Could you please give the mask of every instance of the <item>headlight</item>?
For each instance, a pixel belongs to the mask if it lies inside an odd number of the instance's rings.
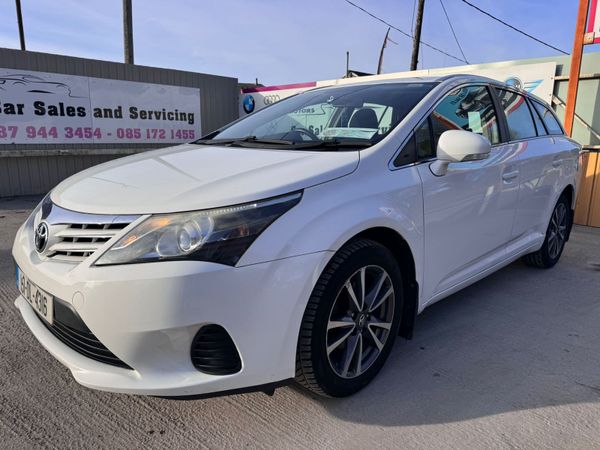
[[[185,259],[208,261],[231,265],[235,265],[243,254],[252,243],[270,224],[300,201],[302,193],[299,192],[262,201],[230,207],[192,212],[152,215],[137,225],[115,243],[96,261],[95,265],[109,265]]]

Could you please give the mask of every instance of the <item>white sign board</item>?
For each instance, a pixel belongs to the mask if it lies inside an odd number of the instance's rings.
[[[265,107],[280,100],[315,87],[317,86],[317,82],[309,82],[307,83],[291,84],[287,85],[250,88],[242,89],[239,108],[240,107],[239,115],[242,117],[255,111]]]
[[[174,143],[187,142],[200,137],[200,90],[193,88],[115,80],[10,69],[0,69],[0,144],[109,143]]]
[[[508,63],[498,63],[498,67],[487,69],[481,69],[476,65],[395,73],[334,80],[329,80],[291,85],[261,87],[242,90],[240,98],[240,113],[241,117],[282,99],[303,91],[317,87],[364,82],[387,79],[397,79],[415,77],[440,76],[455,73],[466,73],[488,77],[509,84],[536,95],[551,105],[554,86],[554,81],[556,70],[556,62],[516,65]]]
[[[594,43],[600,43],[600,9],[599,0],[591,0],[591,4],[588,22],[587,33],[594,33]]]

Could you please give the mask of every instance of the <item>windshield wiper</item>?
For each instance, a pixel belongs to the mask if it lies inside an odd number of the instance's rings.
[[[363,148],[370,147],[376,143],[370,140],[342,139],[332,139],[330,140],[310,141],[298,145],[303,146],[300,148],[309,149],[317,149],[334,150],[342,148]]]
[[[297,144],[293,141],[285,140],[270,139],[266,139],[258,138],[255,136],[246,136],[241,138],[221,139],[201,139],[193,142],[196,144],[209,145],[237,145],[245,143],[261,144],[274,145],[283,145],[288,146]]]
[[[236,146],[254,148],[260,148],[265,145],[272,146],[276,148],[281,147],[288,149],[336,150],[342,148],[364,148],[372,146],[375,142],[370,140],[344,139],[333,139],[297,142],[288,140],[268,139],[258,138],[255,136],[247,136],[242,138],[220,139],[203,139],[195,141],[194,144],[211,145]]]

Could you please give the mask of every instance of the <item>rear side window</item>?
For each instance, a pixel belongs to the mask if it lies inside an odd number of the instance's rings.
[[[533,106],[531,100],[529,102],[530,110],[534,119],[534,122],[537,130],[538,136],[543,136],[548,134],[542,121],[540,116]]]
[[[554,115],[549,109],[549,108],[536,101],[532,101],[535,108],[542,118],[543,121],[547,128],[548,134],[563,134],[563,131],[558,121]]]
[[[469,86],[458,88],[446,96],[435,109],[430,117],[434,140],[431,144],[430,156],[434,156],[437,142],[442,133],[449,130],[461,129],[483,135],[493,144],[499,143],[499,134],[497,117],[491,97],[486,86]]]
[[[497,89],[500,102],[506,117],[509,130],[510,141],[536,137],[536,130],[531,112],[524,96],[507,90]]]

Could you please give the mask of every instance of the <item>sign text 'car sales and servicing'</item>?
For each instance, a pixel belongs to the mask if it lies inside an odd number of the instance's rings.
[[[41,143],[102,143],[147,142],[186,142],[200,137],[200,90],[194,88],[56,74],[37,72],[0,69],[0,144]]]

